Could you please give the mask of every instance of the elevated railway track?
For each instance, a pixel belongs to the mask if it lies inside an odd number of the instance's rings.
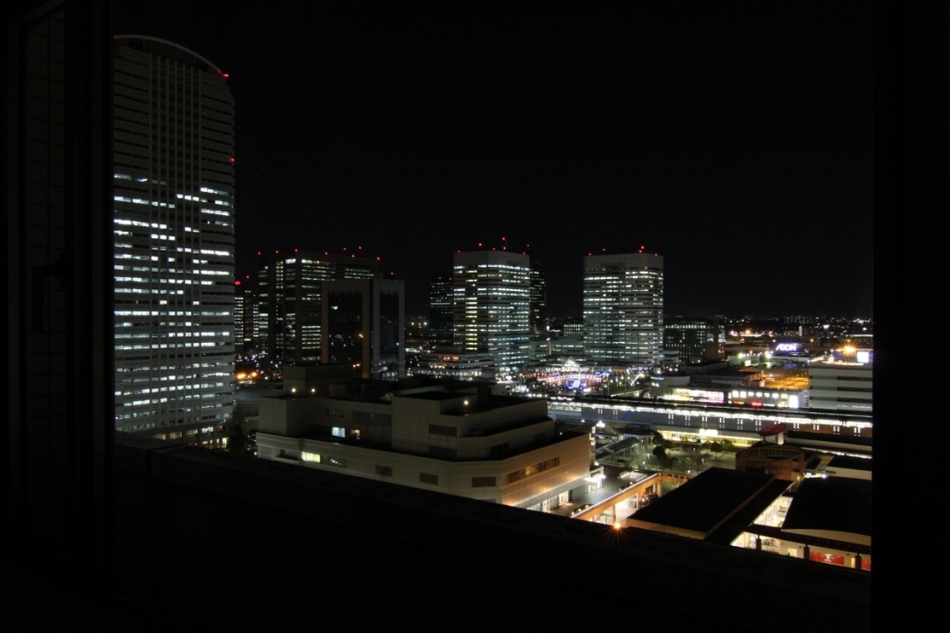
[[[839,450],[861,454],[871,454],[872,424],[871,415],[827,411],[760,408],[637,400],[604,399],[562,400],[553,397],[549,402],[549,413],[558,420],[569,423],[599,423],[620,430],[641,427],[645,430],[656,430],[666,434],[703,437],[711,441],[718,438],[748,440],[758,440],[760,431],[776,424],[783,424],[787,427],[786,442],[818,450]]]

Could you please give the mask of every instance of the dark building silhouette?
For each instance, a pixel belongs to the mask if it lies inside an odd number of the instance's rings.
[[[429,322],[430,348],[451,346],[453,342],[453,282],[451,276],[434,276],[429,283]]]
[[[530,264],[529,279],[529,302],[531,335],[537,336],[546,331],[547,311],[547,301],[546,278],[543,265],[538,260],[532,259]]]
[[[664,358],[669,362],[693,364],[722,359],[724,355],[721,349],[721,328],[718,318],[667,316],[664,318],[663,339],[663,350]]]
[[[322,362],[347,365],[352,368],[354,377],[394,380],[405,376],[405,301],[404,282],[395,280],[370,279],[325,281],[322,285]]]
[[[319,362],[321,358],[322,330],[322,283],[328,280],[381,278],[378,260],[368,257],[302,251],[290,248],[259,253],[258,300],[260,320],[260,336],[265,350],[281,363],[293,364]]]
[[[30,631],[81,625],[80,608],[110,602],[114,574],[113,523],[114,407],[112,153],[112,43],[111,2],[15,1],[3,3],[3,117],[3,199],[7,258],[3,278],[5,350],[8,378],[3,381],[3,401],[7,411],[0,440],[0,476],[2,483],[0,525],[13,551],[0,571],[4,584],[4,631]]]

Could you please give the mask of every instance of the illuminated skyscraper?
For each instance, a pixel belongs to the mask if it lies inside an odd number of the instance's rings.
[[[584,259],[583,280],[584,348],[588,359],[595,362],[626,364],[639,367],[649,367],[662,362],[663,322],[663,258],[657,255],[639,253],[629,254],[588,256]]]
[[[453,312],[454,344],[464,352],[486,351],[493,358],[499,377],[521,368],[527,360],[529,349],[529,309],[530,289],[529,281],[530,263],[527,255],[504,251],[473,251],[454,254],[453,287]]]
[[[258,309],[256,298],[252,289],[248,283],[237,280],[235,284],[235,308],[234,315],[236,352],[241,353],[247,353],[254,349],[257,343],[256,328]]]
[[[197,54],[171,42],[144,36],[117,36],[114,41],[114,253],[115,294],[115,416],[117,429],[175,438],[221,424],[233,412],[234,390],[234,105],[224,72]]]

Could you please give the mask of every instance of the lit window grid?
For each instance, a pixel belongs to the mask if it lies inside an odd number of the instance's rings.
[[[583,290],[585,331],[585,353],[592,358],[653,365],[662,357],[662,341],[663,319],[662,315],[663,277],[662,270],[638,267],[629,269],[621,267],[598,267],[585,269]],[[627,256],[617,256],[618,262]]]
[[[186,99],[175,102],[155,86],[163,79],[177,78],[182,85],[204,85],[205,79],[187,65],[158,60],[148,73],[139,68],[129,73],[127,60],[116,60],[116,176],[115,180],[116,254],[116,357],[117,425],[136,429],[224,418],[233,402],[233,221],[233,170],[228,159],[233,154],[228,95],[222,81],[210,87],[205,98],[217,101],[218,115],[211,114],[195,127],[201,107]],[[169,184],[178,168],[193,178],[195,166],[206,175],[205,183],[176,193]],[[154,114],[181,106],[183,123],[161,127]],[[126,305],[151,307],[132,322],[123,313]],[[170,139],[167,148],[137,141],[152,139],[162,132]],[[201,159],[177,154],[179,148],[198,145]],[[143,387],[124,382],[126,373],[156,386]],[[124,261],[137,261],[147,265],[125,266]],[[140,62],[144,53],[130,56]],[[123,72],[133,80],[122,81]],[[200,127],[207,133],[204,143]]]

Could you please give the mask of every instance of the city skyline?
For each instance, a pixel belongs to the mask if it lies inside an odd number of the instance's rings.
[[[301,491],[299,477],[273,478],[274,468],[224,468],[228,457],[183,447],[154,451],[113,439],[110,389],[112,260],[105,253],[111,232],[111,97],[104,63],[113,31],[109,3],[86,16],[86,4],[16,6],[6,35],[10,59],[6,118],[10,130],[27,123],[9,142],[8,183],[35,182],[41,186],[9,189],[11,370],[7,513],[15,542],[33,554],[28,564],[9,566],[15,622],[37,625],[86,623],[94,629],[117,620],[148,628],[162,622],[212,627],[273,619],[273,611],[248,611],[237,594],[213,612],[187,598],[221,578],[252,585],[274,561],[243,558],[211,573],[205,561],[179,557],[176,565],[162,564],[181,542],[174,536],[198,529],[204,533],[226,533],[237,515],[246,524],[305,539],[317,535],[326,540],[356,534],[339,551],[365,551],[365,536],[358,526],[367,511],[392,515],[393,505],[378,507],[379,493],[367,486],[337,486],[328,478],[310,486],[318,503],[299,504],[300,495],[289,496],[282,505],[271,504],[279,485]],[[942,159],[933,155],[946,122],[942,48],[946,11],[884,4],[874,6],[875,120],[874,128],[875,220],[874,262],[881,274],[874,280],[878,384],[893,385],[908,365],[890,360],[901,355],[905,324],[913,318],[927,320],[933,301],[915,287],[922,280],[939,287],[940,269],[931,270],[937,232],[929,228],[944,197]],[[881,564],[876,570],[872,600],[841,600],[851,585],[843,574],[828,577],[827,568],[805,568],[802,576],[789,576],[790,562],[774,558],[758,578],[740,573],[744,557],[715,558],[715,551],[678,544],[658,561],[661,541],[635,538],[614,550],[624,569],[654,565],[662,585],[696,572],[705,574],[712,602],[726,601],[744,586],[759,586],[794,603],[813,605],[846,628],[884,614],[878,607],[862,621],[869,604],[881,606],[890,584],[907,575],[897,564],[888,534],[876,534]],[[422,566],[433,574],[449,575],[442,594],[454,608],[458,595],[482,597],[477,580],[499,569],[516,574],[544,562],[537,552],[573,547],[585,525],[581,522],[561,541],[509,540],[516,517],[499,506],[449,530],[472,536],[471,542],[445,552],[415,538],[429,521],[451,519],[437,499],[409,536],[394,540],[398,547],[371,549],[383,573]],[[894,420],[921,415],[897,388],[875,391],[875,491],[893,498],[890,476],[897,469]],[[670,614],[719,625],[738,621],[677,597],[660,600],[657,623]],[[291,580],[269,584],[258,603],[307,603],[306,586]],[[386,596],[389,618],[416,617],[414,587]],[[591,577],[608,549],[595,544],[568,558],[598,563],[571,569],[577,577]],[[744,613],[741,623],[771,622],[768,606]],[[535,586],[522,602],[538,605],[549,588]],[[355,576],[332,595],[358,592],[362,578]],[[35,86],[49,87],[47,107],[36,107]],[[114,526],[133,526],[132,539],[115,539]],[[214,31],[184,15],[176,19],[196,31]],[[238,496],[226,471],[256,495]],[[420,502],[397,507],[403,516],[418,512]],[[484,554],[497,544],[509,545],[497,559]],[[341,502],[331,522],[321,508]],[[35,213],[36,202],[51,210],[46,219]],[[445,568],[446,555],[468,563]],[[142,469],[152,458],[165,469]],[[36,73],[37,66],[66,72]],[[471,612],[488,621],[494,612]],[[925,589],[918,602],[932,605]],[[45,289],[37,284],[37,273],[46,277]],[[244,37],[236,45],[256,49]],[[813,312],[800,303],[792,312]],[[169,541],[148,537],[171,533]],[[169,587],[174,594],[155,601]]]
[[[344,246],[381,258],[382,270],[407,281],[407,314],[425,314],[428,278],[448,268],[454,251],[476,249],[479,242],[530,253],[546,268],[550,316],[581,315],[581,262],[588,253],[646,250],[666,257],[666,306],[669,313],[872,315],[871,7],[800,5],[727,9],[694,5],[684,12],[662,7],[595,8],[364,6],[362,10],[321,4],[291,24],[262,29],[213,1],[194,7],[172,2],[168,7],[126,2],[116,6],[116,32],[140,32],[178,42],[222,64],[240,106],[236,117],[237,253],[239,275],[253,274],[256,251],[284,246],[339,253]]]

